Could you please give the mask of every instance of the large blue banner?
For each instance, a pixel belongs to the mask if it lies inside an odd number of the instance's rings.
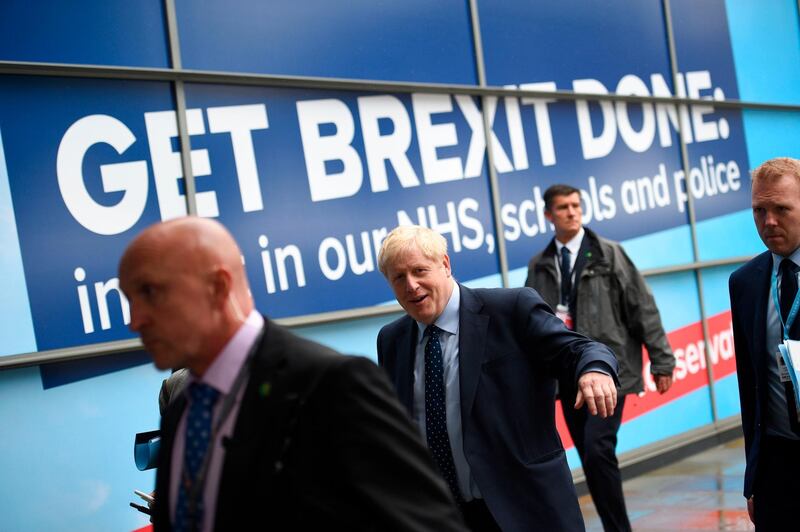
[[[220,218],[240,241],[258,307],[275,318],[373,305],[393,299],[377,267],[377,251],[384,235],[396,225],[421,222],[447,235],[459,279],[498,285],[496,248],[485,168],[481,116],[475,97],[421,94],[399,95],[202,86],[187,86],[187,120],[199,215]],[[14,78],[3,87],[0,116],[9,182],[38,350],[130,337],[128,303],[118,289],[116,266],[125,244],[146,225],[186,214],[186,200],[178,147],[176,118],[166,84]]]
[[[423,93],[399,94],[199,85],[186,85],[188,128],[199,215],[221,219],[239,240],[258,308],[276,318],[369,306],[392,301],[392,295],[376,266],[381,239],[396,225],[414,223],[431,226],[448,237],[456,277],[463,281],[490,286],[499,285],[497,246],[488,181],[482,102],[473,96]],[[678,230],[687,224],[687,195],[694,196],[700,220],[713,219],[747,206],[747,166],[740,112],[715,110],[712,100],[738,96],[729,42],[719,38],[696,53],[701,24],[677,24],[675,33],[683,66],[675,87],[667,71],[661,11],[637,9],[637,26],[621,14],[635,2],[579,3],[602,24],[555,29],[539,23],[537,31],[524,33],[531,16],[566,20],[575,13],[545,3],[539,10],[508,11],[519,5],[509,0],[482,15],[491,83],[547,91],[569,89],[581,92],[663,96],[673,94],[709,99],[709,105],[680,106],[646,103],[567,101],[525,97],[487,98],[483,103],[490,128],[488,136],[500,185],[500,217],[511,268],[522,272],[530,256],[549,242],[552,232],[544,217],[543,190],[554,182],[567,182],[583,190],[585,222],[611,238],[627,240]],[[167,83],[17,78],[9,77],[0,89],[0,129],[36,343],[39,350],[128,338],[129,305],[117,288],[116,266],[123,248],[142,227],[187,213],[175,112]],[[529,51],[564,48],[564,61],[519,59],[519,42]],[[677,145],[678,124],[690,149],[690,173],[684,177]],[[610,42],[602,61],[587,64],[570,50],[585,52]],[[706,17],[722,17],[715,32],[726,32],[722,2],[706,3]],[[691,253],[670,253],[663,264],[692,260]],[[496,16],[510,24],[501,33]]]
[[[468,0],[350,0],[346,2],[332,2],[328,0],[202,0],[175,0],[183,68],[272,74],[424,82],[475,84],[477,80]]]

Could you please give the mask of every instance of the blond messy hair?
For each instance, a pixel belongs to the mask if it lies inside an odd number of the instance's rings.
[[[394,262],[396,258],[415,246],[419,249],[426,258],[436,261],[442,260],[447,253],[447,240],[440,234],[426,227],[413,225],[415,226],[400,226],[391,231],[383,241],[378,257],[378,267],[382,274],[387,277],[387,267]]]

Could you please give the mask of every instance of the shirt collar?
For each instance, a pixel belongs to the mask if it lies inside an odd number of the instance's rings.
[[[585,230],[582,225],[579,232],[571,239],[565,244],[563,244],[555,238],[555,241],[557,254],[560,255],[562,247],[567,247],[567,248],[573,256],[577,256],[580,249],[581,244],[585,234]]]
[[[218,355],[200,379],[193,378],[191,382],[198,381],[209,385],[223,394],[229,393],[237,376],[245,361],[264,324],[264,319],[257,311],[253,310]]]
[[[452,279],[453,289],[449,300],[443,311],[434,323],[438,327],[444,331],[454,335],[458,333],[459,327],[460,290],[459,285]],[[420,331],[419,340],[420,344],[423,340],[423,334],[427,325],[422,322],[416,321]]]
[[[800,265],[800,247],[787,257],[772,253],[773,265],[773,275],[777,275],[778,270],[782,261],[785,257],[793,261],[795,264]]]

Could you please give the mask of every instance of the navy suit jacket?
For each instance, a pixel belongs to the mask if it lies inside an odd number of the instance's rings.
[[[737,371],[741,409],[742,424],[745,441],[746,465],[744,488],[744,496],[749,498],[752,494],[761,441],[765,429],[763,421],[766,417],[768,384],[767,356],[771,356],[766,349],[767,308],[773,263],[771,253],[767,251],[749,261],[730,276],[729,285]]]
[[[527,530],[583,530],[583,523],[573,483],[560,438],[555,427],[555,377],[566,370],[577,376],[589,362],[602,361],[616,372],[617,364],[613,354],[608,348],[566,328],[537,293],[531,288],[509,289],[470,289],[459,285],[461,296],[459,323],[459,371],[464,451],[474,480],[496,521],[504,531]],[[382,328],[378,338],[379,363],[386,368],[402,402],[411,413],[413,402],[413,373],[418,327],[411,317],[405,316]]]

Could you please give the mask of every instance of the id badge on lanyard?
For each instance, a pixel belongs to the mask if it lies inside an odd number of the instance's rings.
[[[778,351],[776,355],[781,382],[791,382],[795,394],[796,404],[800,405],[800,393],[798,369],[800,369],[800,342],[789,339],[789,331],[797,316],[800,305],[800,291],[796,294],[788,316],[785,323],[780,308],[780,302],[777,289],[777,274],[771,279],[771,287],[775,308],[782,326],[783,336],[783,341],[778,347]]]

